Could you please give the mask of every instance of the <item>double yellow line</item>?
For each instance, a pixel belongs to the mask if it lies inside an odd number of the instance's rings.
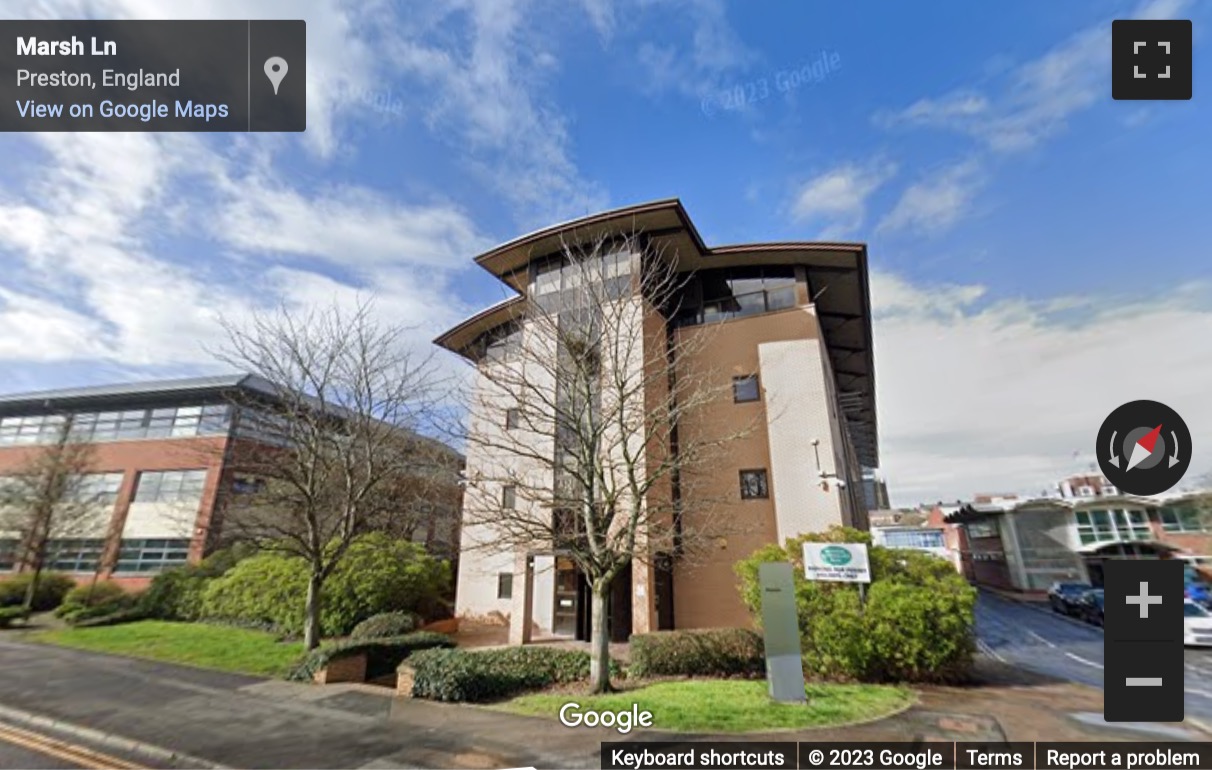
[[[149,770],[146,766],[120,759],[77,745],[51,738],[47,736],[0,723],[0,740],[35,752],[67,761],[84,768],[94,768],[98,770]]]

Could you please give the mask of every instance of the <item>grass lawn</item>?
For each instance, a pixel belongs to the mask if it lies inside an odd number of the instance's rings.
[[[297,642],[279,643],[271,633],[213,625],[148,620],[114,626],[37,632],[24,636],[26,640],[94,651],[189,665],[232,672],[273,677],[283,677],[302,654],[302,644]]]
[[[911,690],[894,686],[809,684],[806,688],[808,705],[776,703],[769,700],[766,681],[726,680],[706,680],[662,681],[635,690],[596,696],[580,696],[543,693],[522,696],[494,707],[517,713],[558,718],[559,708],[574,700],[585,710],[629,711],[633,703],[653,714],[652,727],[658,729],[697,732],[741,732],[836,725],[868,720],[894,713],[911,704],[915,697]]]

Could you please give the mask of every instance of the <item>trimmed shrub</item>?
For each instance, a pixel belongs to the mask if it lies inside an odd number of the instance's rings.
[[[52,572],[45,572],[40,576],[32,607],[33,612],[44,612],[56,609],[63,601],[65,597],[76,585],[75,581],[68,575]],[[25,596],[33,577],[32,573],[26,572],[0,581],[0,607],[19,606],[24,602]]]
[[[118,584],[110,581],[100,581],[94,584],[79,585],[69,592],[54,614],[70,623],[75,623],[109,615],[134,608],[137,602],[137,597],[127,591]]]
[[[288,678],[297,681],[310,681],[333,660],[352,655],[363,654],[367,655],[367,677],[372,678],[393,672],[406,659],[416,651],[440,648],[454,648],[455,642],[446,635],[429,632],[417,632],[394,637],[345,641],[320,647],[306,654],[290,673]]]
[[[742,597],[760,624],[761,588],[757,577],[761,562],[789,561],[795,566],[796,601],[805,669],[819,677],[876,682],[947,682],[963,680],[970,670],[975,643],[972,632],[976,592],[949,563],[925,553],[871,546],[869,533],[836,526],[825,533],[816,533],[789,540],[784,547],[769,545],[735,566],[742,583]],[[860,602],[856,585],[808,581],[803,575],[802,546],[804,542],[868,542],[872,576],[865,608]]]
[[[27,614],[23,608],[19,606],[7,606],[5,607],[0,607],[0,629],[8,628],[13,624],[17,622],[24,622],[27,618]]]
[[[454,649],[417,652],[407,663],[414,671],[412,696],[446,702],[482,702],[506,698],[524,691],[540,689],[553,685],[584,680],[589,676],[590,658],[589,653],[548,647],[523,646],[477,651]],[[611,661],[612,674],[618,675],[618,665]]]
[[[440,596],[448,588],[450,581],[449,565],[444,561],[430,557],[419,544],[394,539],[380,532],[358,537],[324,585],[321,604],[321,623],[324,634],[331,636],[348,634],[357,623],[376,614],[395,611],[412,611]],[[301,633],[304,621],[309,565],[301,558],[275,553],[266,553],[243,560],[221,577],[210,582],[205,589],[202,614],[204,618],[265,622],[292,634]]]
[[[255,548],[248,544],[238,544],[231,547],[218,550],[205,558],[198,564],[189,564],[165,570],[156,575],[148,588],[140,597],[140,605],[148,617],[165,620],[194,622],[201,618],[206,587],[210,580],[222,576],[239,562],[255,553]]]
[[[643,677],[664,676],[737,677],[759,677],[765,674],[764,646],[762,638],[752,630],[739,628],[728,628],[697,631],[666,631],[633,635],[630,640],[631,648],[630,675]]]
[[[396,611],[374,615],[362,621],[355,626],[350,634],[350,639],[377,639],[401,636],[411,633],[417,629],[420,624],[419,617],[413,613]]]

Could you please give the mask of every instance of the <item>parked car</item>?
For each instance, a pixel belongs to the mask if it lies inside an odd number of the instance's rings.
[[[1071,582],[1055,582],[1048,590],[1049,603],[1053,611],[1069,615],[1075,615],[1078,601],[1083,594],[1092,588],[1090,584]]]
[[[1104,621],[1104,589],[1088,589],[1077,600],[1075,614],[1082,619],[1095,625],[1102,626]]]
[[[1190,646],[1212,646],[1212,613],[1198,604],[1187,599],[1184,603],[1184,644]]]
[[[1188,582],[1185,586],[1185,598],[1198,604],[1207,608],[1212,601],[1212,593],[1210,593],[1207,586],[1199,582]]]

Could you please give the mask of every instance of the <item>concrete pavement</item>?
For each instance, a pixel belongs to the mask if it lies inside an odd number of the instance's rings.
[[[5,686],[0,692],[0,725],[18,709],[67,726],[120,741],[137,741],[145,749],[160,747],[160,758],[178,756],[182,762],[143,762],[146,767],[199,766],[183,758],[218,766],[255,768],[598,767],[601,740],[721,740],[909,741],[930,740],[1029,741],[1134,740],[1142,735],[1073,718],[1101,709],[1101,693],[1093,688],[1023,671],[989,658],[979,660],[980,686],[922,688],[918,705],[897,716],[862,725],[760,735],[722,736],[672,734],[657,730],[635,731],[625,737],[606,729],[567,728],[552,720],[508,715],[490,709],[393,698],[390,690],[359,685],[317,686],[255,678],[61,648],[0,640],[0,670],[5,671]],[[23,756],[0,754],[0,767],[27,766]],[[1191,733],[1181,737],[1206,739],[1206,735]]]

